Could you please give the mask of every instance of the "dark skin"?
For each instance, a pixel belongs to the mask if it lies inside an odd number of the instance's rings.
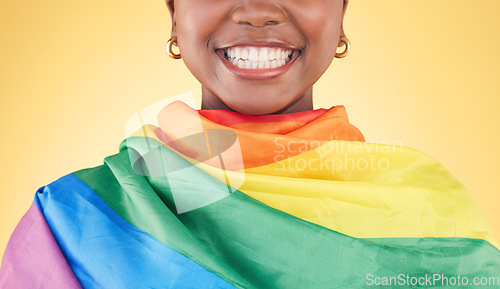
[[[325,72],[335,56],[336,48],[344,45],[339,38],[344,35],[343,20],[349,0],[317,0],[313,1],[293,0],[166,0],[172,19],[172,37],[176,37],[180,52],[187,67],[202,85],[202,109],[224,109],[252,115],[293,113],[313,109],[312,91],[313,85]],[[289,51],[294,59],[275,73],[267,73],[272,70],[260,69],[249,73],[246,69],[241,71],[228,64],[223,56],[225,49],[232,49],[236,47],[263,47],[278,48]]]

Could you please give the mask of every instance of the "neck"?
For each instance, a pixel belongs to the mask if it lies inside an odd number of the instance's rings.
[[[304,93],[304,94],[294,101],[281,109],[271,114],[284,114],[300,112],[309,110],[313,110],[312,91],[312,87]],[[216,110],[221,109],[238,112],[228,106],[204,87],[202,87],[202,97],[201,110]]]

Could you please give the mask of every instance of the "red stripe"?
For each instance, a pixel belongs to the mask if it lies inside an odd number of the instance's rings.
[[[319,117],[329,110],[321,108],[319,109],[288,114],[264,115],[248,115],[236,112],[225,110],[198,110],[198,113],[202,116],[213,122],[226,126],[230,126],[242,123],[254,123],[277,122],[293,122],[308,123]]]

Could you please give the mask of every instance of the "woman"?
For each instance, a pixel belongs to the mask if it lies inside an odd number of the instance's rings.
[[[0,277],[0,286],[7,288],[359,288],[372,285],[431,286],[468,285],[500,275],[500,255],[496,241],[467,191],[436,161],[422,153],[407,148],[363,143],[363,135],[349,123],[343,106],[312,111],[312,86],[325,71],[335,56],[344,57],[350,45],[341,27],[348,1],[217,1],[173,0],[167,2],[172,18],[172,38],[169,42],[169,53],[174,58],[181,57],[202,86],[202,111],[196,111],[181,102],[170,103],[158,115],[158,126],[146,125],[121,144],[120,153],[106,158],[104,165],[76,172],[40,189],[35,198],[35,203],[16,229],[6,253]],[[335,46],[343,47],[345,52],[336,54]],[[180,55],[173,51],[178,44]]]

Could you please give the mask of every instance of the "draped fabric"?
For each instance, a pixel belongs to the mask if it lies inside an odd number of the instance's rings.
[[[350,124],[344,106],[280,115],[251,116],[223,110],[197,111],[180,102],[173,102],[159,113],[159,126],[146,125],[121,143],[119,153],[105,158],[103,165],[75,172],[37,190],[34,202],[11,237],[0,270],[0,288],[326,288],[366,288],[382,280],[410,288],[409,283],[416,278],[447,278],[466,277],[468,282],[463,288],[473,287],[474,278],[500,277],[500,251],[491,231],[469,192],[437,161],[422,152],[401,146],[367,143],[359,130]],[[432,283],[436,287],[447,287],[445,282]],[[492,284],[483,288],[499,288]]]

